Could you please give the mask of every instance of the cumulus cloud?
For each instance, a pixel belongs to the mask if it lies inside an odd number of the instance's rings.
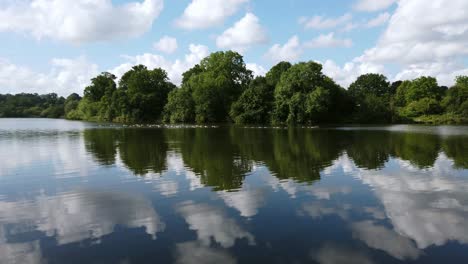
[[[348,13],[343,15],[339,17],[327,18],[324,16],[315,16],[310,18],[306,17],[302,17],[299,19],[299,23],[305,27],[303,28],[310,29],[314,29],[321,30],[326,29],[335,28],[339,26],[344,25],[348,23],[352,20],[352,15]]]
[[[379,14],[376,18],[371,19],[366,23],[366,27],[371,28],[380,26],[384,24],[390,19],[391,15],[387,12]]]
[[[249,2],[249,0],[192,0],[185,10],[182,16],[176,20],[176,25],[182,28],[191,30],[196,29],[208,28],[213,26],[217,26],[222,24],[226,18],[231,16],[237,12],[243,4]]]
[[[302,49],[299,38],[296,35],[292,37],[283,45],[279,44],[274,44],[268,51],[264,56],[274,62],[287,61],[297,61],[302,53]]]
[[[389,8],[392,4],[393,4],[398,1],[396,0],[377,0],[379,1],[373,0],[358,0],[356,4],[353,6],[355,10],[368,12],[372,12],[381,10]]]
[[[343,39],[337,38],[335,36],[334,32],[332,32],[328,34],[322,34],[315,38],[310,41],[307,42],[303,45],[308,48],[322,48],[341,47],[351,47],[353,44],[352,40],[348,38]]]
[[[252,71],[254,76],[265,76],[268,71],[262,66],[254,63],[246,63],[246,68]]]
[[[328,76],[335,80],[339,84],[344,87],[348,87],[351,83],[355,81],[360,75],[368,73],[384,73],[385,69],[384,65],[375,63],[365,62],[360,62],[356,60],[347,63],[343,66],[337,65],[334,61],[330,60],[326,60],[323,64],[323,72]]]
[[[226,30],[221,35],[217,37],[216,42],[218,48],[228,49],[232,49],[241,52],[243,52],[252,46],[252,45],[265,43],[268,41],[268,37],[266,31],[260,24],[258,17],[251,13],[247,13],[243,18],[238,21],[231,27]]]
[[[189,69],[201,61],[201,60],[209,55],[208,47],[202,45],[190,44],[189,49],[190,53],[186,55],[184,59],[177,59],[173,61],[167,59],[163,56],[156,54],[149,53],[145,53],[140,55],[132,56],[124,56],[128,61],[110,70],[114,74],[120,78],[125,72],[129,70],[134,66],[140,64],[144,65],[152,69],[158,67],[163,69],[167,71],[169,79],[174,83],[178,85],[182,82],[182,74]]]
[[[466,72],[467,67],[462,58],[468,54],[468,15],[464,10],[468,10],[468,2],[462,0],[446,1],[438,0],[434,1],[415,0],[411,1],[399,1],[397,9],[390,19],[388,26],[375,47],[366,50],[359,60],[363,62],[384,63],[395,63],[401,65],[402,69],[397,77],[414,77],[431,74],[437,77],[440,82],[445,85],[453,84],[453,80],[446,80],[447,76],[454,72]]]
[[[98,0],[94,1],[82,0],[52,0],[48,1],[40,0],[28,0],[26,1],[10,1],[5,5],[1,6],[0,11],[0,31],[5,31],[24,32],[32,35],[38,39],[45,38],[43,37],[61,40],[73,43],[81,43],[101,41],[106,41],[119,38],[126,38],[139,36],[146,32],[151,28],[154,21],[159,15],[163,8],[163,0],[156,0],[134,1],[124,4],[114,6],[111,0]]]
[[[162,52],[169,54],[171,54],[175,52],[177,50],[178,46],[177,39],[172,37],[166,36],[164,36],[157,42],[153,45],[156,50]]]
[[[90,79],[98,74],[98,65],[89,62],[85,57],[80,57],[73,59],[68,59],[60,58],[52,59],[51,64],[51,70],[47,73],[37,72],[26,67],[17,65],[5,60],[0,60],[0,87],[2,87],[2,93],[18,93],[22,92],[43,94],[55,92],[57,94],[66,96],[74,92],[81,94],[84,88],[90,83]]]

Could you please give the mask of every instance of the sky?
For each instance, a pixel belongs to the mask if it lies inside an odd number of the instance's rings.
[[[456,76],[468,74],[468,0],[462,0],[211,0],[0,0],[0,93],[47,93],[54,92],[65,96],[73,92],[81,94],[85,86],[89,85],[91,78],[105,71],[113,73],[118,77],[135,65],[143,64],[150,68],[160,67],[166,70],[171,81],[179,86],[182,74],[212,52],[223,50],[234,50],[243,55],[248,68],[256,75],[264,75],[272,66],[281,61],[299,62],[312,60],[322,63],[324,73],[346,88],[362,73],[381,73],[386,75],[390,81],[412,79],[427,75],[435,76],[441,85],[452,85]]]

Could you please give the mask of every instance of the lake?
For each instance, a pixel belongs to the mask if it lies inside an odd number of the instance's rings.
[[[392,126],[282,129],[223,126],[216,128],[128,128],[120,126],[46,119],[0,119],[0,263],[304,263],[468,263],[468,126],[445,126],[435,127],[402,125]]]

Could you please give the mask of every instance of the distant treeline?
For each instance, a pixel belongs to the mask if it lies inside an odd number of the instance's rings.
[[[411,122],[434,123],[468,123],[468,76],[458,76],[454,87],[439,86],[436,79],[432,77],[423,77],[410,81],[389,82],[385,76],[380,74],[363,74],[346,90],[322,73],[322,65],[312,61],[293,64],[286,62],[281,62],[276,65],[264,76],[254,78],[252,72],[247,69],[242,56],[234,51],[213,53],[183,74],[182,86],[177,87],[169,81],[166,71],[159,68],[151,70],[142,65],[135,66],[121,77],[117,84],[115,75],[105,72],[92,79],[91,85],[85,88],[83,99],[75,93],[66,98],[51,94],[42,96],[26,94],[0,96],[0,116],[12,116],[25,117],[32,116],[59,117],[63,116],[69,119],[96,121],[107,121],[127,123],[210,123],[233,122],[239,124],[256,124],[281,125],[339,123],[404,123]]]

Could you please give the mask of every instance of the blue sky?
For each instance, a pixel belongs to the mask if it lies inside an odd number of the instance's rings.
[[[384,73],[390,80],[411,79],[424,75],[435,75],[441,84],[450,85],[456,75],[468,74],[467,64],[468,44],[468,11],[468,0],[443,1],[407,0],[333,0],[329,1],[307,0],[171,0],[5,0],[0,1],[0,93],[33,92],[41,93],[54,92],[65,95],[71,92],[81,92],[91,77],[103,71],[109,71],[119,76],[133,65],[141,63],[151,68],[160,67],[165,68],[174,83],[179,84],[181,74],[211,52],[230,49],[240,52],[248,65],[256,74],[261,75],[277,62],[287,60],[292,62],[314,60],[324,64],[324,72],[345,88],[361,74],[371,72]]]

